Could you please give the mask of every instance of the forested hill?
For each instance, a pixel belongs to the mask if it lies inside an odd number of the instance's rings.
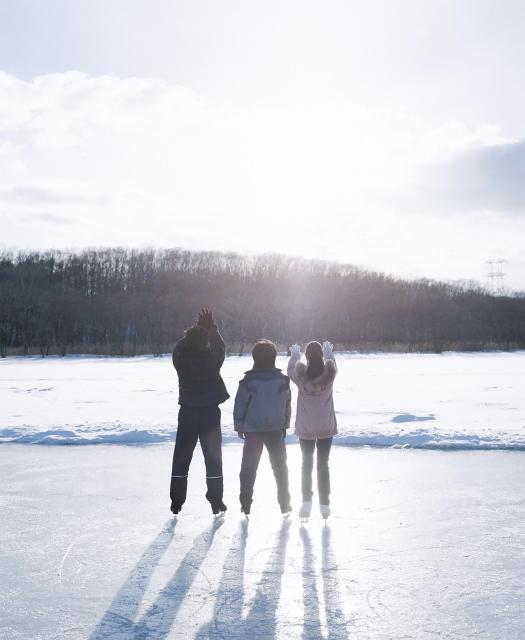
[[[0,354],[61,353],[139,354],[168,352],[186,327],[191,326],[200,307],[211,306],[230,351],[238,351],[260,337],[270,337],[282,348],[294,342],[330,338],[338,349],[425,350],[503,348],[525,348],[525,295],[495,296],[480,288],[429,281],[406,281],[337,264],[270,255],[247,258],[234,254],[172,250],[128,250],[118,248],[71,252],[53,251],[38,253],[0,254]]]

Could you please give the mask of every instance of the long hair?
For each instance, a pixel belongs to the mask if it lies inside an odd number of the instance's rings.
[[[316,341],[312,341],[307,344],[305,351],[307,362],[306,374],[309,379],[313,379],[319,377],[324,371],[325,365],[323,355],[322,347],[320,343]]]

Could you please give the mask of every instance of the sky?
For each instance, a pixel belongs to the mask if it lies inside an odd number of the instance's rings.
[[[275,252],[343,262],[404,277],[487,282],[488,260],[504,259],[505,287],[525,291],[525,38],[525,4],[519,0],[324,0],[264,0],[0,0],[0,249],[77,248],[88,246],[148,246],[237,251],[242,253]]]

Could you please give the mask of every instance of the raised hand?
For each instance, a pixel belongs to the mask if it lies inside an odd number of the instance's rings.
[[[328,341],[324,341],[322,346],[323,350],[323,354],[324,358],[333,359],[333,344]]]
[[[290,351],[291,357],[296,357],[300,358],[301,356],[301,348],[299,344],[293,344]]]
[[[211,310],[205,307],[198,313],[198,319],[197,324],[207,329],[212,329],[214,326],[214,322]]]

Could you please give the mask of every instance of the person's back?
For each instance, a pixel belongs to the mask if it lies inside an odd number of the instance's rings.
[[[332,437],[337,433],[337,423],[333,399],[333,385],[337,372],[336,364],[334,358],[325,358],[324,369],[318,376],[310,377],[307,365],[300,360],[300,354],[295,353],[290,359],[288,366],[288,374],[291,380],[297,385],[298,390],[296,416],[294,433],[300,438],[311,439]]]
[[[207,489],[206,497],[211,504],[213,513],[217,514],[226,510],[223,500],[222,453],[221,449],[222,437],[220,425],[221,415],[219,405],[230,397],[220,374],[220,369],[225,359],[225,345],[209,310],[203,309],[199,315],[198,324],[186,331],[184,336],[176,345],[173,352],[173,364],[178,374],[179,386],[179,412],[177,433],[173,457],[171,481],[170,485],[171,511],[175,514],[179,513],[186,499],[188,471],[196,443],[200,441],[205,460]]]
[[[291,406],[291,396],[289,378],[275,367],[276,348],[270,341],[260,341],[253,348],[254,366],[239,383],[234,409],[234,428],[244,440],[243,455],[240,476],[240,494],[241,510],[246,514],[250,514],[255,478],[263,447],[267,447],[277,485],[278,499],[282,513],[286,514],[291,510],[286,459],[285,435],[290,422]]]
[[[300,517],[309,518],[312,505],[312,476],[314,452],[317,448],[317,475],[320,511],[323,517],[328,517],[330,513],[329,501],[330,489],[329,458],[333,437],[338,431],[333,399],[333,383],[337,372],[337,368],[331,344],[327,341],[322,345],[315,340],[307,344],[305,352],[307,363],[301,362],[300,345],[293,345],[287,371],[291,379],[298,386],[297,408],[295,426],[295,433],[299,438],[302,455],[302,486],[303,504],[300,510]]]
[[[288,429],[290,419],[289,406],[289,397],[290,391],[289,378],[283,374],[280,369],[253,369],[246,372],[244,377],[240,382],[234,413],[235,424],[244,432],[261,432]]]
[[[220,373],[225,356],[225,347],[224,342],[215,324],[206,328],[198,325],[187,330],[186,334],[175,346],[172,357],[173,364],[178,374],[179,386],[179,404],[184,406],[201,407],[223,403],[229,396]]]

